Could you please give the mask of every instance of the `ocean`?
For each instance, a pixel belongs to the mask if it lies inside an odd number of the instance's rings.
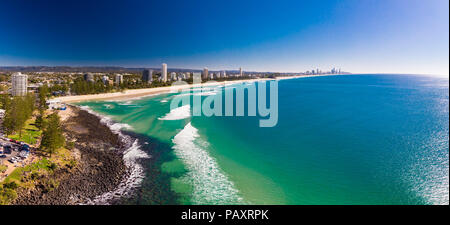
[[[449,79],[417,75],[342,75],[278,80],[278,121],[274,127],[260,127],[260,116],[192,116],[193,107],[189,105],[170,110],[171,99],[181,95],[191,98],[198,95],[203,99],[222,93],[226,89],[249,85],[270,85],[266,82],[233,84],[202,92],[198,88],[192,92],[169,93],[122,101],[101,101],[83,102],[78,104],[123,125],[122,131],[139,141],[136,147],[149,156],[135,162],[141,164],[144,177],[134,198],[125,202],[131,204],[303,204],[309,205],[324,204],[449,204]]]

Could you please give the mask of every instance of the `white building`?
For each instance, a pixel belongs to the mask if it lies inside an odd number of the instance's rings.
[[[14,73],[12,76],[12,87],[11,94],[14,96],[25,96],[27,93],[27,88],[28,76],[25,74],[21,74],[19,71],[18,73]]]
[[[205,67],[203,71],[203,76],[202,77],[203,79],[207,79],[209,74],[208,70],[209,69]]]
[[[102,77],[102,83],[103,81],[104,85],[108,85],[109,83],[109,77],[105,75]]]
[[[123,75],[119,74],[118,73],[115,77],[115,82],[118,86],[119,85],[123,82]]]
[[[162,69],[161,74],[162,80],[163,82],[167,82],[167,64],[163,63],[162,65]]]
[[[243,75],[243,71],[241,66],[239,69],[239,76],[242,77]]]
[[[193,72],[192,76],[194,83],[196,82],[200,82],[201,80],[201,76],[202,76],[200,72]]]
[[[177,80],[177,74],[175,72],[171,72],[170,75],[170,79],[173,80]]]

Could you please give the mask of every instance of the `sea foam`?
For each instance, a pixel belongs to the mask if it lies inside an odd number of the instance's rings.
[[[185,164],[188,170],[187,174],[181,179],[185,182],[192,185],[194,190],[193,191],[191,201],[195,204],[242,204],[243,200],[239,195],[237,189],[234,188],[234,185],[220,169],[215,159],[210,156],[206,149],[209,143],[201,140],[197,129],[188,123],[173,139],[175,153]]]
[[[121,142],[125,144],[125,150],[123,153],[123,159],[127,168],[128,172],[117,188],[111,191],[95,197],[95,198],[90,200],[87,204],[108,204],[112,200],[130,196],[135,188],[139,187],[141,183],[145,176],[144,170],[143,166],[139,163],[139,159],[149,158],[150,156],[145,152],[141,149],[137,139],[134,139],[128,135],[123,134],[120,130],[126,129],[130,130],[133,128],[127,124],[114,122],[111,118],[97,113],[92,110],[87,106],[81,106],[80,108],[100,118],[100,122],[108,126],[112,132],[119,135]]]
[[[186,105],[173,109],[163,117],[159,118],[159,120],[179,120],[188,118],[191,116],[190,109],[190,105]]]

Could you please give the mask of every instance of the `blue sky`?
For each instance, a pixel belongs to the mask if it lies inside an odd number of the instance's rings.
[[[339,66],[344,70],[358,73],[412,73],[449,75],[449,0],[352,0],[286,1],[220,0],[198,1],[194,0],[164,1],[44,1],[3,0],[0,6],[0,65],[108,65],[138,67],[159,67],[163,61],[171,68],[187,68],[234,69],[242,66],[245,70],[260,71],[299,72],[315,68],[328,69]]]

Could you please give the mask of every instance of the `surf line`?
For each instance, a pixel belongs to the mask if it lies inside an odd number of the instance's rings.
[[[221,87],[217,81],[209,81],[204,84],[209,86],[216,85],[216,87],[204,87],[201,91],[208,94],[204,99],[202,94],[194,94],[192,90],[185,88],[180,92],[187,92],[191,95],[184,94],[175,96],[171,101],[170,108],[172,110],[185,105],[190,105],[192,95],[192,115],[197,116],[245,116],[245,102],[247,102],[247,116],[257,116],[257,112],[260,118],[259,123],[259,127],[275,127],[278,121],[278,81],[272,79],[269,83],[269,93],[267,98],[267,92],[266,81],[258,82],[257,86],[254,81],[251,85],[238,85],[233,88],[227,88],[222,91]],[[183,81],[172,82],[171,91],[180,91],[181,87],[185,87],[189,85]],[[193,83],[202,85],[200,76],[194,76]],[[247,101],[245,101],[245,91],[247,91]],[[223,102],[222,98],[223,92],[225,96]],[[211,94],[212,90],[216,94]]]

